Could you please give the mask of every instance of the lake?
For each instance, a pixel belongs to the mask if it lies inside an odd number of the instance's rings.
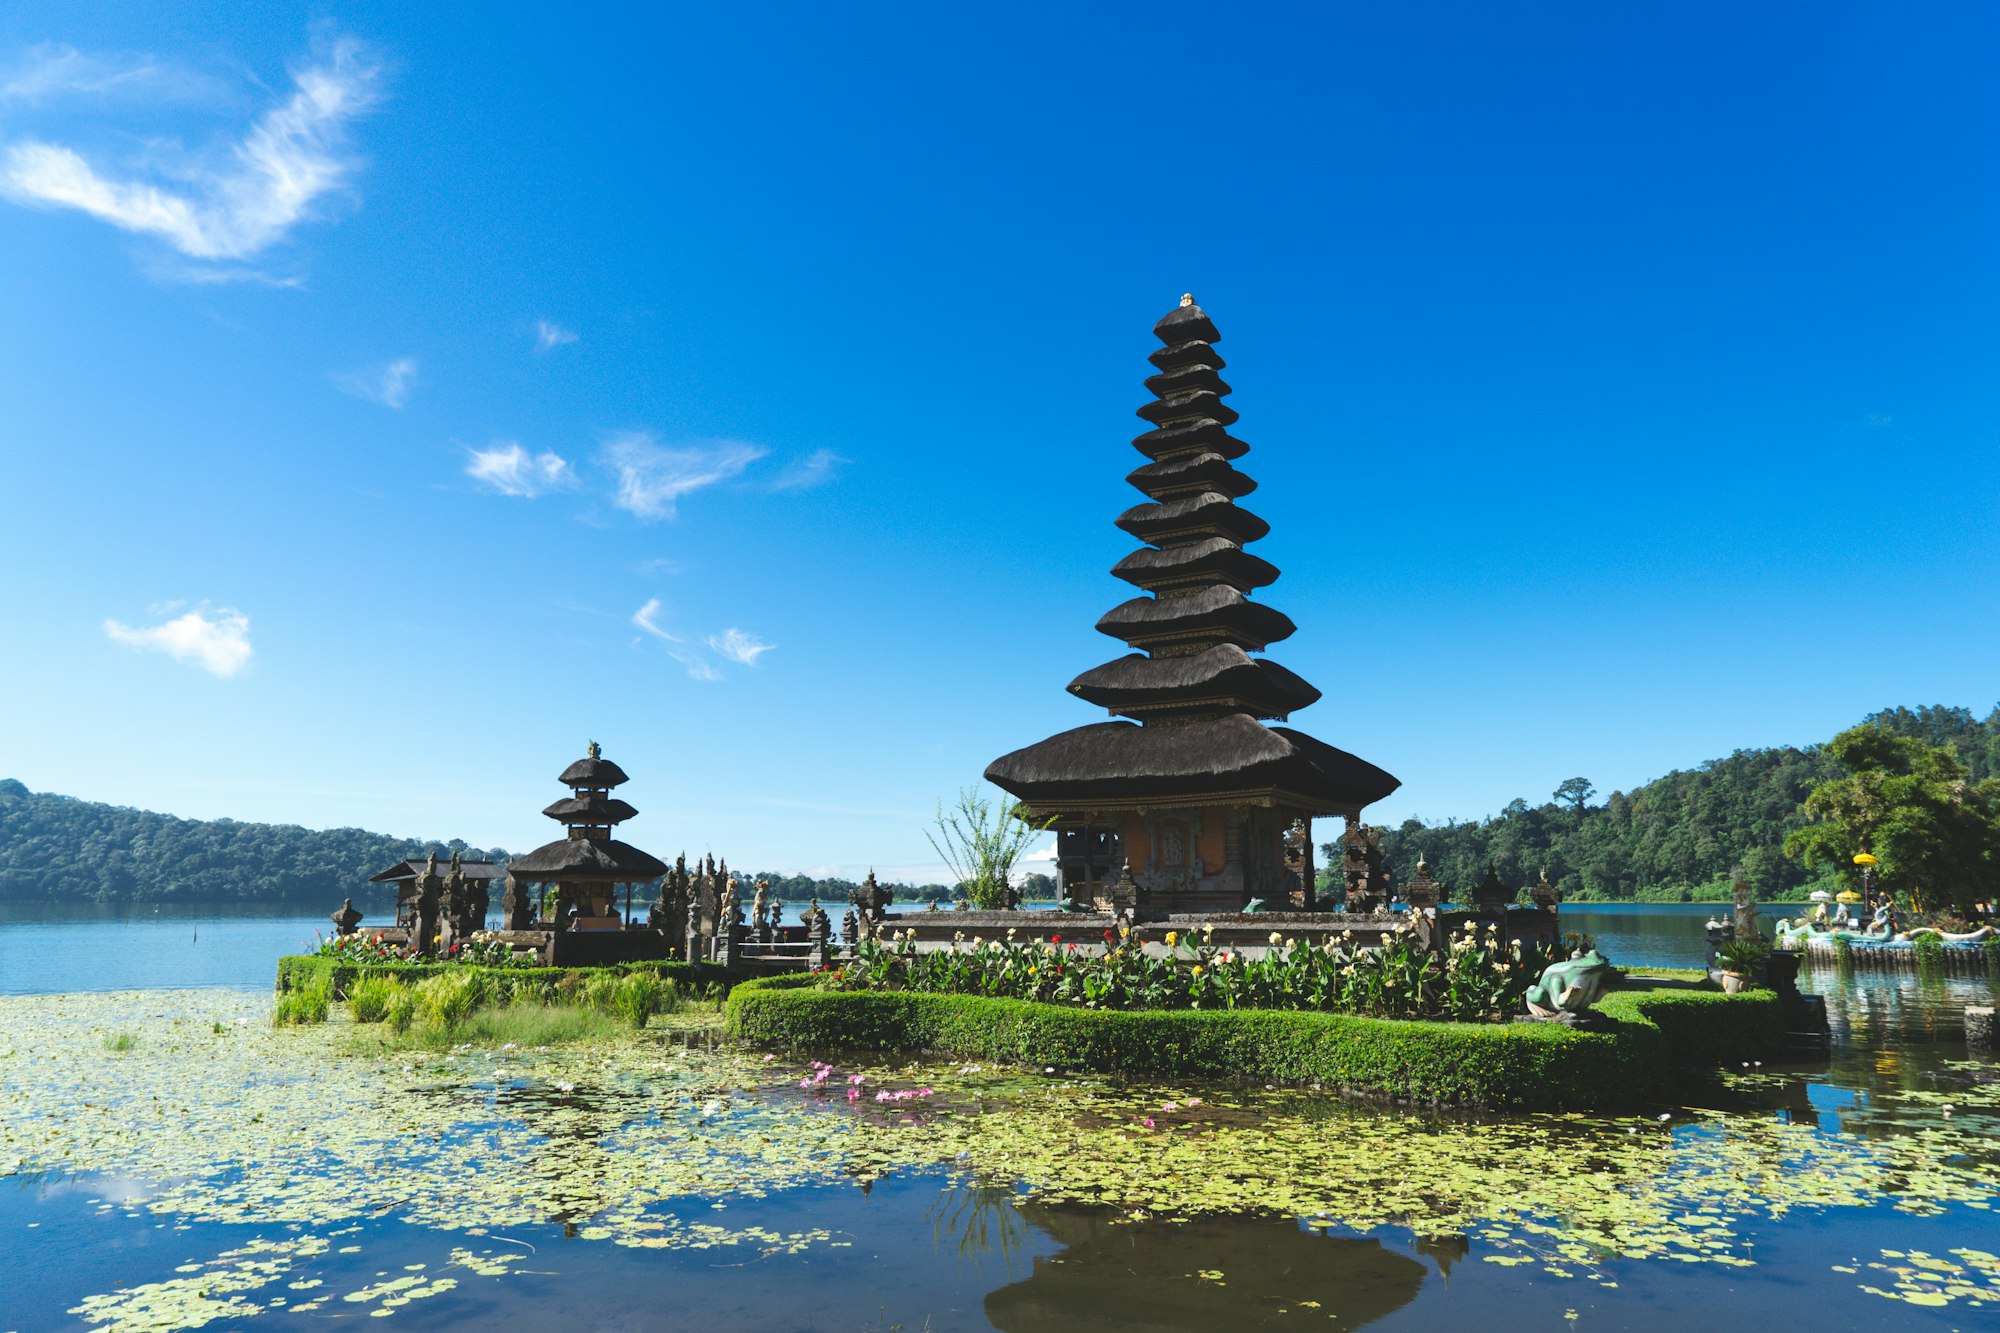
[[[1991,999],[1986,981],[1807,972],[1804,983],[1826,995],[1836,1046],[1820,1059],[1734,1072],[1640,1116],[1478,1116],[1352,1105],[1302,1090],[1152,1085],[974,1066],[843,1063],[823,1082],[792,1062],[720,1048],[695,1027],[636,1033],[603,1047],[381,1055],[355,1051],[351,1024],[274,1031],[267,1025],[273,961],[326,929],[324,914],[12,909],[0,914],[0,1214],[20,1259],[0,1293],[0,1330],[281,1326],[370,1317],[408,1328],[776,1329],[1679,1328],[1727,1320],[1789,1329],[1960,1328],[2000,1311],[2000,1083],[1962,1044],[1962,1007]],[[1587,907],[1564,914],[1625,966],[1698,965],[1709,906]]]

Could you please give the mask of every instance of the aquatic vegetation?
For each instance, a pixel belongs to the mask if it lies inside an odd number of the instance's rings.
[[[1309,933],[1271,933],[1268,947],[1255,956],[1211,944],[1208,932],[1168,930],[1153,943],[1164,946],[1164,955],[1146,950],[1146,933],[1126,926],[1083,941],[1052,933],[1046,940],[962,939],[942,950],[918,950],[914,932],[902,931],[887,942],[862,940],[853,960],[827,974],[821,983],[832,989],[919,992],[1028,1000],[1098,1009],[1298,1009],[1391,1018],[1492,1021],[1520,1011],[1524,992],[1556,956],[1528,943],[1501,940],[1497,925],[1470,922],[1440,950],[1424,949],[1411,929],[1401,926],[1377,947],[1360,947],[1350,932],[1323,931],[1316,941]]]
[[[612,1007],[635,1028],[644,1028],[652,1017],[663,1010],[669,1011],[677,1005],[678,997],[674,984],[647,973],[633,973],[620,982],[612,997]]]
[[[1813,1121],[1684,1107],[1642,1117],[1526,1115],[1481,1119],[1354,1106],[1308,1091],[1050,1078],[980,1065],[786,1063],[713,1045],[713,1028],[635,1029],[615,1019],[587,1046],[461,1043],[454,1049],[353,1054],[357,1038],[384,1039],[387,1025],[271,1026],[266,998],[219,991],[0,998],[0,1175],[101,1173],[141,1185],[137,1206],[169,1219],[306,1228],[315,1243],[391,1209],[406,1223],[467,1238],[511,1227],[573,1222],[581,1239],[641,1248],[748,1247],[765,1254],[839,1242],[824,1228],[731,1226],[731,1204],[807,1186],[862,1184],[914,1170],[948,1171],[1048,1205],[1086,1205],[1132,1221],[1252,1213],[1362,1234],[1396,1226],[1471,1244],[1495,1264],[1610,1285],[1625,1262],[1660,1260],[1734,1267],[1754,1264],[1759,1227],[1804,1210],[1878,1209],[1888,1222],[1991,1207],[2000,1193],[2000,1087],[1965,1072],[1842,1112],[1862,1132],[1826,1133]],[[199,1272],[94,1300],[89,1317],[111,1327],[142,1328],[146,1310],[223,1318],[279,1300],[390,1307],[449,1289],[399,1272],[341,1296],[278,1289],[265,1264],[297,1265],[278,1251],[233,1250]],[[1989,1301],[2000,1283],[1977,1251],[1938,1257],[1905,1248],[1850,1276],[1857,1286],[1901,1300]],[[1788,1076],[1746,1072],[1728,1097],[1782,1096]],[[103,1037],[123,1030],[140,1039],[109,1060]],[[481,1011],[487,1016],[537,1012],[534,1005]]]

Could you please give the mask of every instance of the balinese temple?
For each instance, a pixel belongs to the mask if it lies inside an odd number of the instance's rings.
[[[1249,447],[1228,432],[1239,415],[1225,404],[1218,330],[1190,296],[1153,328],[1163,346],[1149,355],[1158,372],[1144,382],[1155,398],[1137,411],[1150,427],[1132,442],[1147,460],[1127,477],[1148,499],[1119,516],[1116,525],[1144,544],[1110,571],[1142,592],[1100,618],[1096,629],[1138,650],[1079,675],[1069,692],[1124,719],[1079,727],[1004,756],[988,766],[985,777],[1014,796],[1037,821],[1052,819],[1066,898],[1110,906],[1110,883],[1125,867],[1152,911],[1235,912],[1256,898],[1273,908],[1314,906],[1309,819],[1319,815],[1357,819],[1362,808],[1396,790],[1399,781],[1370,763],[1279,723],[1319,698],[1320,691],[1277,663],[1253,655],[1296,631],[1291,619],[1250,595],[1276,581],[1280,571],[1244,548],[1267,533],[1269,524],[1237,503],[1257,485],[1233,464]],[[1289,866],[1285,839],[1302,820],[1307,837],[1293,836]]]
[[[562,929],[618,929],[630,915],[633,886],[650,884],[667,873],[668,867],[650,854],[612,837],[613,828],[639,813],[631,804],[610,794],[612,790],[630,780],[619,766],[601,756],[600,747],[593,740],[585,757],[565,768],[558,781],[571,789],[571,795],[548,806],[542,813],[566,827],[566,836],[511,860],[511,910],[532,919],[540,898],[520,898],[530,884],[556,887],[552,913],[540,915],[540,923]],[[621,888],[625,899],[623,918],[618,909]],[[508,928],[519,928],[528,922],[509,920]]]

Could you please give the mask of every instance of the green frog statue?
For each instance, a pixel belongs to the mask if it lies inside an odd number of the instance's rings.
[[[1590,1006],[1610,987],[1614,974],[1613,967],[1593,949],[1576,957],[1549,965],[1526,993],[1525,1000],[1530,1014],[1535,1018],[1576,1024],[1587,1018],[1595,1019],[1600,1016],[1590,1013]]]

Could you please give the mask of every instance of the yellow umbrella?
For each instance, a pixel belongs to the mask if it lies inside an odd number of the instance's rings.
[[[1854,864],[1862,866],[1870,866],[1878,864],[1878,858],[1868,852],[1862,852],[1854,855],[1852,859]]]
[[[1861,895],[1849,890],[1837,894],[1836,901],[1843,904],[1853,905],[1863,903]]]

